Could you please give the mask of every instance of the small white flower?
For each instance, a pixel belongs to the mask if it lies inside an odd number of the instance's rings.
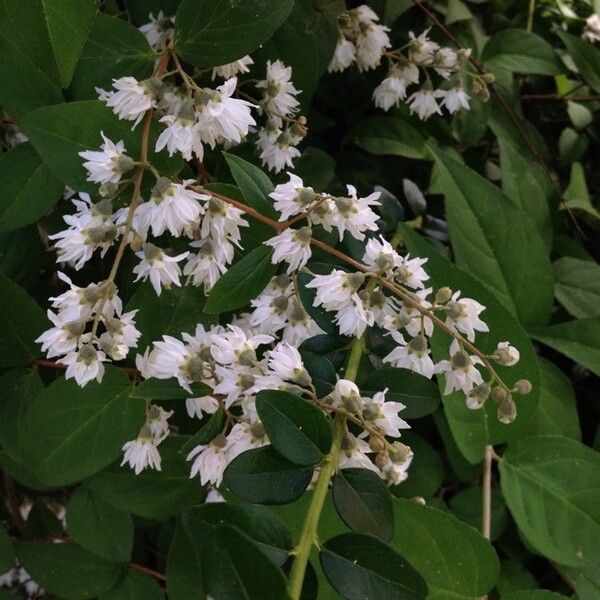
[[[476,331],[484,332],[488,332],[489,329],[485,322],[479,318],[480,313],[485,310],[485,306],[474,300],[469,298],[460,298],[460,290],[453,294],[451,299],[446,306],[447,311],[446,324],[453,326],[459,331],[465,334],[469,341],[474,341]]]
[[[433,65],[434,55],[439,48],[439,45],[428,38],[429,28],[418,36],[416,36],[412,31],[408,33],[410,39],[409,52],[410,60],[420,65],[427,66]]]
[[[322,306],[329,311],[335,311],[340,309],[351,302],[352,295],[356,293],[365,280],[365,275],[359,272],[355,273],[347,273],[338,269],[334,269],[329,275],[315,275],[313,279],[306,285],[307,288],[316,289],[316,294],[313,306]]]
[[[139,82],[133,77],[128,76],[117,79],[113,79],[113,87],[116,91],[107,91],[97,88],[96,90],[99,95],[99,99],[105,102],[115,113],[121,119],[135,121],[134,127],[140,122],[146,111],[152,108],[156,105],[157,90],[157,85],[160,81],[146,80]]]
[[[363,440],[356,437],[350,433],[346,433],[343,440],[338,465],[340,469],[353,468],[365,468],[379,473],[379,469],[372,462],[368,455],[371,451],[368,443]]]
[[[231,63],[214,67],[212,70],[212,81],[218,76],[227,79],[228,79],[240,73],[244,74],[249,72],[249,66],[255,63],[250,56],[247,55]]]
[[[362,261],[366,266],[375,271],[385,274],[390,274],[394,269],[402,264],[403,259],[383,236],[379,236],[379,239],[373,237],[367,241]]]
[[[600,14],[594,13],[587,18],[582,37],[587,40],[593,43],[600,41]]]
[[[311,382],[311,378],[304,366],[301,356],[297,349],[288,343],[280,342],[274,349],[269,351],[268,356],[268,366],[270,370],[283,380],[296,382],[303,386],[308,386]]]
[[[411,114],[416,112],[421,120],[426,120],[434,114],[441,114],[441,110],[436,100],[440,95],[439,91],[434,92],[431,88],[431,86],[426,84],[418,91],[413,93],[408,99],[409,107]],[[440,94],[444,96],[444,91]]]
[[[140,259],[140,263],[133,268],[133,273],[138,275],[135,281],[149,279],[158,296],[161,294],[161,286],[168,288],[173,284],[179,287],[181,285],[179,278],[181,274],[181,270],[177,262],[182,260],[187,257],[188,252],[172,257],[167,255],[158,247],[149,243],[145,243],[142,251],[135,253]]]
[[[407,456],[403,460],[395,459],[399,461],[397,462],[388,457],[381,467],[381,475],[387,481],[389,485],[397,485],[408,478],[408,468],[409,468],[414,456],[413,452],[409,450]]]
[[[333,56],[328,66],[328,72],[342,72],[354,62],[356,57],[356,50],[355,46],[352,42],[341,36],[338,40]]]
[[[443,98],[440,103],[440,107],[446,107],[449,113],[452,114],[462,109],[467,110],[470,108],[469,101],[470,97],[461,86],[456,86],[445,92]]]
[[[449,78],[452,72],[456,70],[458,65],[458,54],[450,48],[440,48],[433,54],[433,65],[436,72],[445,79]]]
[[[260,345],[270,343],[274,338],[269,335],[249,335],[239,327],[234,325],[229,325],[226,331],[220,333],[216,333],[212,335],[212,345],[210,350],[213,358],[222,365],[230,365],[236,363],[246,366],[252,366],[256,364],[256,356],[255,351]]]
[[[280,129],[270,130],[263,128],[259,132],[256,144],[261,151],[259,157],[265,167],[277,173],[287,167],[289,168],[293,167],[293,159],[300,156],[300,152],[295,146],[296,142],[288,132],[290,130],[281,131]]]
[[[364,4],[356,9],[356,13],[360,22],[356,39],[356,60],[359,70],[363,71],[375,68],[380,64],[381,58],[386,48],[392,46],[387,32],[391,29],[376,22],[379,19],[375,12]]]
[[[134,162],[131,158],[127,156],[124,144],[122,140],[115,144],[101,132],[104,142],[101,146],[101,151],[83,151],[78,153],[86,162],[83,163],[84,168],[88,171],[88,176],[87,180],[96,183],[111,183],[115,184],[119,182],[123,174],[134,167]]]
[[[204,414],[214,414],[219,408],[219,402],[212,396],[202,396],[204,397],[192,398],[186,398],[186,411],[190,418],[194,418],[195,417],[199,419],[203,418]]]
[[[274,264],[284,261],[288,263],[287,273],[291,273],[298,270],[307,263],[311,255],[311,251],[310,242],[312,234],[312,230],[309,226],[305,226],[298,229],[288,227],[275,237],[263,242],[274,249],[271,261]]]
[[[398,413],[407,408],[402,403],[391,401],[386,401],[385,396],[388,390],[387,387],[384,391],[376,393],[372,399],[367,398],[363,398],[364,404],[363,417],[370,422],[387,436],[394,437],[400,437],[400,430],[410,428],[408,423],[399,417]],[[365,430],[364,435],[368,434]]]
[[[216,437],[209,445],[197,445],[187,456],[188,461],[194,459],[191,469],[190,478],[192,478],[199,474],[202,486],[210,483],[218,487],[222,481],[224,471],[229,461],[228,450],[228,439],[222,434]]]
[[[149,427],[156,444],[158,444],[168,436],[169,430],[168,419],[173,415],[173,411],[166,411],[158,405],[150,404],[150,405],[147,411],[147,423]]]
[[[416,257],[411,259],[409,254],[405,257],[401,257],[397,268],[395,272],[395,279],[405,286],[414,289],[424,289],[424,282],[428,280],[429,276],[421,266],[426,263],[428,259],[424,259]]]
[[[221,244],[207,240],[201,240],[191,243],[192,247],[200,247],[196,254],[189,254],[188,259],[183,270],[183,274],[192,277],[192,283],[196,286],[204,285],[205,292],[209,292],[223,273],[227,272],[227,265],[222,256],[222,250],[232,248],[231,244]]]
[[[261,422],[257,420],[251,423],[250,422],[236,423],[232,428],[227,438],[229,453],[228,459],[231,461],[239,455],[249,450],[262,447],[268,444],[269,440],[265,433],[265,429]]]
[[[387,112],[392,106],[398,106],[400,101],[406,99],[406,85],[403,79],[399,78],[392,74],[383,80],[375,89],[373,93],[373,99],[376,107],[381,108]]]
[[[295,215],[305,212],[308,208],[315,200],[317,196],[311,187],[305,187],[301,178],[294,174],[288,172],[289,181],[285,183],[277,185],[273,191],[269,195],[274,201],[274,207],[280,214],[279,221],[283,222]]]
[[[286,67],[282,61],[278,60],[272,62],[267,60],[266,79],[259,82],[256,87],[263,90],[263,97],[260,103],[261,108],[277,126],[281,126],[281,121],[282,117],[296,113],[300,102],[294,97],[300,93],[291,82],[292,70],[290,66]]]
[[[81,338],[84,333],[86,325],[86,320],[82,320],[64,321],[64,316],[60,314],[55,314],[49,310],[47,312],[48,319],[55,325],[41,334],[35,341],[42,345],[42,351],[46,353],[49,358],[66,354],[76,349]]]
[[[478,357],[469,355],[459,347],[457,340],[454,340],[450,347],[450,360],[441,361],[435,367],[435,372],[445,374],[445,384],[444,395],[447,395],[456,390],[462,390],[466,395],[476,386],[484,382],[482,377],[475,365],[479,364],[482,365],[483,361]]]
[[[211,238],[217,246],[221,245],[225,242],[230,242],[240,247],[239,243],[241,238],[239,227],[248,227],[249,223],[245,220],[243,212],[239,209],[212,196],[207,205],[205,214],[202,220],[200,232],[200,238]],[[229,258],[224,256],[220,260],[226,259],[229,263],[233,257]],[[213,251],[217,254],[215,246],[212,247]]]
[[[146,468],[150,468],[161,471],[161,458],[156,445],[155,439],[150,431],[149,426],[145,425],[142,428],[137,438],[124,444],[123,449],[124,454],[121,466],[128,464],[134,471],[137,476]]]
[[[392,336],[399,345],[383,359],[383,363],[389,363],[398,368],[406,368],[414,371],[428,378],[432,377],[434,373],[434,364],[431,358],[428,343],[426,337],[422,335],[418,335],[407,343],[399,332],[392,332]]]
[[[493,355],[494,360],[500,364],[508,367],[513,366],[519,362],[520,358],[520,354],[517,348],[510,345],[509,342],[499,342],[497,348]]]
[[[345,379],[339,379],[336,383],[333,390],[330,395],[333,405],[337,407],[342,407],[351,408],[353,412],[358,412],[357,409],[362,409],[363,402],[358,386],[353,381]]]
[[[364,232],[369,230],[376,232],[378,228],[376,223],[379,218],[377,214],[372,210],[371,206],[377,206],[380,204],[379,199],[381,192],[375,192],[364,198],[358,198],[356,188],[351,185],[347,185],[348,197],[338,197],[334,198],[336,210],[333,214],[330,221],[332,226],[337,228],[341,242],[345,231],[347,231],[356,239],[361,240],[365,238]]]
[[[151,13],[149,16],[150,22],[139,27],[140,32],[145,36],[150,46],[155,50],[159,52],[165,50],[166,46],[174,31],[174,17],[166,17],[161,9],[156,17]]]
[[[193,109],[186,102],[176,115],[168,114],[161,118],[160,122],[168,125],[161,133],[157,139],[154,151],[159,152],[166,147],[170,157],[173,156],[176,152],[180,152],[186,161],[191,160],[193,154],[201,161],[204,155],[204,151],[198,129],[198,124],[193,113]]]
[[[341,335],[360,337],[365,331],[367,327],[374,325],[375,317],[373,311],[366,307],[360,295],[354,292],[351,297],[349,302],[339,308],[335,317],[334,321],[338,326]]]
[[[70,351],[61,361],[67,368],[65,374],[66,379],[73,378],[80,387],[84,387],[86,384],[94,379],[98,382],[102,380],[105,370],[103,362],[107,360],[105,353],[96,349],[90,344],[83,344],[79,349]]]

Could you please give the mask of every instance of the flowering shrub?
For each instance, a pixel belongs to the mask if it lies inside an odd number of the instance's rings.
[[[0,463],[4,472],[2,528],[0,528],[0,598],[202,599],[554,599],[573,594],[584,600],[600,597],[600,461],[596,451],[583,443],[573,386],[564,369],[586,385],[600,372],[599,271],[591,246],[600,220],[585,183],[598,131],[592,118],[599,105],[599,18],[585,1],[568,3],[374,1],[366,5],[341,0],[92,0],[6,2],[0,10]],[[596,435],[597,414],[584,407],[583,442]],[[558,134],[543,125],[571,119]]]

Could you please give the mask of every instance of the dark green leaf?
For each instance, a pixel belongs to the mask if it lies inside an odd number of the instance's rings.
[[[321,461],[330,448],[332,439],[330,425],[323,413],[318,407],[309,401],[288,392],[272,390],[263,390],[256,396],[256,408],[273,448],[282,456],[293,463],[300,465],[313,465]]]
[[[332,495],[336,509],[344,521],[349,527],[358,532],[375,536],[385,541],[389,541],[393,535],[394,525],[391,496],[389,491],[383,480],[375,472],[365,469],[343,469],[333,478]]]
[[[321,565],[330,583],[343,597],[352,600],[362,600],[366,598],[373,600],[387,600],[392,598],[400,600],[424,600],[427,596],[427,586],[421,575],[401,556],[390,547],[375,538],[361,534],[347,533],[328,540],[320,553]]]
[[[0,231],[9,231],[20,228],[36,221],[50,210],[62,196],[64,185],[52,175],[48,168],[42,161],[30,144],[26,143],[18,145],[4,154],[0,159]]]
[[[431,380],[412,371],[405,369],[387,367],[385,368],[371,371],[362,383],[361,388],[366,396],[371,396],[375,393],[387,389],[386,399],[404,404],[406,408],[400,413],[403,419],[414,419],[423,417],[435,411],[440,402],[440,394],[438,386]]]
[[[191,393],[183,389],[175,379],[160,380],[156,379],[149,379],[143,381],[138,385],[134,387],[130,394],[131,398],[142,398],[152,400],[170,400],[185,399],[191,397],[199,397],[207,395],[212,391],[210,387],[200,382],[191,384]]]
[[[145,406],[142,400],[128,398],[128,378],[115,367],[107,366],[102,383],[92,382],[82,389],[72,380],[58,379],[42,392],[28,410],[20,434],[20,441],[26,464],[43,483],[56,486],[67,485],[83,479],[101,470],[119,457],[124,443],[136,437],[145,417]]]
[[[515,521],[528,542],[537,550],[550,559],[562,564],[580,568],[586,566],[597,565],[600,559],[600,548],[597,542],[600,537],[600,506],[597,501],[600,490],[600,454],[574,440],[560,436],[535,436],[510,444],[500,463],[501,483],[504,496]]]
[[[444,600],[451,598],[458,600],[469,600],[486,594],[496,583],[499,570],[499,562],[493,547],[472,527],[460,521],[447,512],[421,505],[407,499],[397,499],[393,501],[395,519],[398,524],[392,546],[403,556],[422,574],[429,589],[429,600]]]
[[[303,493],[310,482],[314,468],[297,466],[278,455],[272,447],[266,447],[247,451],[240,455],[229,464],[224,474],[224,487],[246,501],[262,504],[283,504],[291,502],[297,498]]]
[[[530,73],[544,75],[555,75],[567,71],[550,44],[536,34],[522,30],[512,29],[505,29],[494,34],[487,42],[483,50],[481,58],[488,68],[498,68],[505,69],[519,73]]]
[[[124,566],[115,562],[111,562],[93,555],[73,543],[31,542],[19,541],[16,546],[18,558],[32,579],[41,585],[47,592],[69,600],[83,600],[96,597],[114,586],[123,573]]]
[[[333,157],[320,149],[312,147],[308,147],[303,151],[301,156],[294,161],[294,171],[303,181],[306,186],[313,187],[316,191],[321,191],[326,189],[333,179],[335,175],[335,161]]]
[[[332,390],[337,380],[336,369],[326,356],[322,356],[306,350],[301,350],[301,356],[304,365],[310,375],[316,390],[319,397],[323,397],[329,394]]]
[[[196,446],[209,444],[223,429],[224,412],[220,407],[216,412],[211,415],[209,419],[205,422],[197,433],[192,436],[181,446],[180,451],[182,455],[187,456]]]
[[[530,334],[534,339],[560,352],[600,376],[600,317],[591,317],[591,318],[575,320],[547,327],[530,328]]]
[[[110,89],[113,79],[125,76],[132,76],[139,80],[146,79],[152,75],[156,55],[141,32],[127,21],[98,12],[76,68],[70,90],[71,97],[77,100],[96,99],[98,95],[94,88]]]
[[[73,540],[83,548],[102,558],[120,562],[127,562],[130,558],[133,545],[134,528],[131,516],[127,513],[115,508],[84,487],[80,487],[75,490],[66,506],[67,529]]]
[[[590,43],[574,35],[561,31],[557,31],[557,33],[565,45],[575,64],[580,74],[583,78],[596,92],[600,92],[600,52]]]
[[[518,316],[522,323],[529,325],[546,323],[550,314],[553,294],[553,275],[546,248],[527,215],[502,193],[499,189],[470,168],[450,158],[445,153],[434,151],[440,176],[436,190],[446,196],[446,212],[452,245],[458,264],[485,284],[505,306]]]
[[[164,600],[164,593],[158,582],[149,576],[136,571],[130,570],[124,578],[112,589],[99,596],[99,600]]]
[[[220,278],[212,289],[204,307],[204,312],[211,314],[217,314],[230,311],[245,306],[263,290],[277,271],[278,266],[271,263],[273,249],[265,245],[261,245],[238,261]]]
[[[476,529],[480,528],[483,510],[482,503],[482,491],[481,486],[476,485],[463,489],[452,497],[448,503],[453,514]],[[508,522],[508,517],[505,503],[500,491],[493,488],[491,499],[491,541],[497,540],[504,531]]]
[[[200,552],[201,548],[191,540],[185,532],[182,525],[178,523],[169,549],[166,570],[168,600],[206,600],[206,595],[203,588],[202,567]]]
[[[15,553],[12,541],[3,526],[0,525],[0,571],[4,574],[11,570],[15,565]]]
[[[600,266],[594,262],[570,257],[562,257],[553,264],[554,270],[555,286],[554,291],[557,299],[575,318],[583,318],[600,316]]]
[[[515,592],[502,596],[502,600],[556,600],[567,599],[567,596],[566,596],[546,590],[528,590],[522,591]]]
[[[166,17],[174,17],[180,0],[123,0],[132,22],[136,25],[142,25],[148,23],[150,13],[153,13],[155,17],[161,10]]]
[[[189,479],[190,466],[179,452],[182,441],[180,437],[172,435],[159,446],[161,458],[161,471],[147,469],[137,476],[130,468],[115,465],[86,482],[86,487],[117,508],[149,519],[166,519],[200,502],[205,493],[197,478]]]
[[[240,58],[256,49],[259,45],[269,39],[289,14],[293,6],[293,0],[182,0],[176,15],[175,49],[187,62],[204,67],[226,64]]]
[[[313,288],[307,288],[306,285],[313,279],[313,275],[305,271],[299,271],[297,275],[296,282],[298,292],[298,296],[306,312],[317,324],[324,332],[331,334],[338,334],[338,328],[333,321],[333,313],[324,310],[322,307],[315,307],[313,304],[316,297],[316,290]],[[311,271],[317,274],[329,274],[333,266],[319,263],[310,263],[309,267]]]
[[[0,272],[0,367],[7,367],[25,365],[35,358],[41,355],[40,346],[34,340],[50,325],[39,305],[20,287]]]

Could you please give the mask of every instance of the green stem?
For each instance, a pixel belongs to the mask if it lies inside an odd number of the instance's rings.
[[[339,456],[346,427],[345,418],[341,415],[336,415],[334,422],[334,427],[332,444],[329,452],[321,465],[321,469],[314,489],[311,501],[303,526],[299,541],[294,551],[294,558],[288,582],[288,592],[291,600],[299,600],[301,593],[310,553],[313,544],[317,543],[317,530],[322,510],[326,499],[330,481],[336,470],[339,460]],[[365,336],[353,340],[344,377],[350,380],[354,381],[356,377],[365,345]]]
[[[535,12],[536,4],[536,0],[530,0],[527,18],[526,31],[531,33],[533,28],[533,23]]]

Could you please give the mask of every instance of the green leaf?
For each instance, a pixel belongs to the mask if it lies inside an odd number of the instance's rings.
[[[518,29],[505,29],[494,34],[487,42],[483,50],[481,59],[488,68],[500,68],[519,73],[528,73],[544,75],[554,75],[562,73],[566,70],[551,45],[538,35]]]
[[[123,139],[128,155],[137,161],[141,151],[141,136],[138,130],[131,131],[132,122],[120,119],[100,100],[86,100],[42,107],[27,114],[21,123],[21,127],[44,162],[56,177],[75,190],[97,193],[97,185],[87,181],[87,174],[83,167],[83,162],[78,153],[85,150],[97,150],[102,142],[100,131],[115,142]],[[154,121],[151,128],[149,144],[149,161],[160,171],[167,175],[177,175],[183,164],[181,156],[169,157],[166,152],[154,153],[155,141],[163,127]]]
[[[41,355],[40,346],[34,340],[49,326],[42,310],[36,302],[20,287],[0,272],[0,367],[8,367],[24,365]]]
[[[452,497],[449,502],[449,506],[453,514],[477,530],[481,525],[483,508],[482,503],[482,491],[481,486],[476,485],[463,489]],[[492,489],[491,530],[491,541],[497,540],[503,533],[508,523],[508,518],[506,506],[500,490]]]
[[[32,579],[41,585],[47,592],[69,600],[82,600],[94,598],[113,587],[123,573],[124,566],[95,556],[72,543],[32,542],[19,541],[16,546],[18,558]]]
[[[567,599],[567,597],[557,593],[545,590],[524,590],[515,592],[502,596],[502,600],[554,600]]]
[[[96,87],[110,89],[113,80],[127,75],[142,80],[152,76],[156,55],[141,32],[127,21],[98,12],[78,62],[69,91],[72,100],[97,99]],[[149,17],[146,13],[146,23]]]
[[[540,373],[540,394],[538,406],[538,413],[532,427],[531,434],[536,435],[549,434],[566,436],[580,441],[581,435],[575,394],[569,379],[562,370],[549,360],[539,357]]]
[[[84,388],[79,387],[73,380],[57,379],[38,396],[26,414],[20,434],[21,447],[26,464],[43,483],[56,486],[67,485],[81,480],[101,470],[119,457],[124,443],[136,437],[145,417],[145,406],[143,401],[128,398],[128,378],[115,367],[107,366],[102,383],[91,382]]]
[[[99,600],[164,600],[164,592],[157,581],[148,576],[136,571],[130,570],[124,578],[112,589],[99,596]]]
[[[209,444],[223,429],[224,412],[220,407],[216,412],[213,413],[210,417],[193,436],[192,436],[180,447],[180,452],[183,456],[187,456],[196,446]]]
[[[66,507],[66,518],[68,531],[72,539],[83,548],[99,557],[120,562],[127,562],[130,558],[133,545],[134,527],[131,517],[128,513],[115,508],[84,487],[78,487],[71,496]]]
[[[562,210],[572,211],[590,221],[597,226],[600,222],[600,213],[594,206],[591,201],[588,190],[584,171],[582,165],[578,162],[573,162],[571,166],[571,175],[569,184],[564,193],[564,199],[559,208]],[[562,134],[569,130],[565,129]]]
[[[0,571],[4,574],[11,570],[15,565],[15,553],[12,541],[3,526],[0,525]]]
[[[146,469],[138,476],[129,468],[116,465],[98,474],[86,482],[86,487],[116,508],[149,519],[163,520],[175,515],[200,502],[205,493],[197,478],[189,479],[190,466],[179,452],[183,439],[179,436],[172,435],[161,443],[159,450],[161,457],[161,471]]]
[[[209,386],[200,382],[191,384],[191,393],[181,387],[175,378],[164,380],[152,379],[144,380],[138,385],[134,387],[130,394],[131,398],[142,398],[152,400],[172,400],[185,399],[191,397],[200,397],[210,394],[212,390]]]
[[[311,402],[288,392],[273,390],[263,390],[256,396],[256,409],[270,441],[274,449],[282,456],[293,463],[304,466],[313,465],[321,461],[330,448],[332,440],[330,424],[320,409]]]
[[[324,332],[334,335],[338,333],[338,327],[333,321],[333,314],[325,310],[321,307],[315,307],[314,302],[316,295],[316,290],[313,288],[307,288],[306,285],[313,279],[313,275],[305,271],[298,271],[296,279],[298,297],[305,311],[317,324]],[[331,265],[310,262],[307,266],[312,273],[321,274],[329,274],[332,269]]]
[[[335,175],[335,159],[329,154],[317,148],[309,147],[303,151],[301,156],[294,161],[294,171],[303,181],[306,186],[310,186],[317,191],[325,190],[332,181]]]
[[[348,138],[359,147],[375,155],[391,155],[417,159],[427,159],[429,155],[425,146],[425,141],[420,132],[407,122],[395,116],[376,116],[365,119],[353,127],[348,134]]]
[[[21,449],[18,436],[27,411],[36,397],[45,389],[36,369],[22,368],[8,372],[0,378],[0,395],[3,399],[0,403],[0,444],[5,452],[14,460],[18,462],[22,462]]]
[[[600,92],[600,52],[591,44],[574,35],[561,31],[556,31],[557,35],[561,38],[573,60],[580,74],[583,78],[596,92]]]
[[[365,469],[343,469],[333,478],[332,495],[337,512],[351,529],[360,533],[370,534],[387,542],[392,538],[394,527],[394,522],[390,492],[382,479],[375,472]]]
[[[273,201],[269,198],[269,194],[273,191],[273,184],[267,175],[260,169],[254,165],[235,155],[223,152],[223,154],[230,169],[235,182],[241,191],[245,202],[247,204],[265,216],[276,219],[278,215],[273,206]]]
[[[440,404],[440,394],[438,386],[433,381],[410,370],[389,367],[371,371],[362,383],[361,388],[366,396],[370,396],[387,388],[386,400],[403,403],[405,407],[401,413],[403,419],[415,419],[423,417],[435,411]]]
[[[166,571],[166,586],[169,600],[206,600],[206,595],[203,588],[202,565],[199,546],[193,543],[184,530],[182,524],[178,523],[168,552]]]
[[[320,553],[321,565],[331,585],[345,598],[352,600],[361,600],[365,598],[372,600],[385,600],[393,598],[401,600],[423,600],[427,597],[427,586],[421,575],[401,556],[390,547],[373,537],[354,533],[346,533],[338,536],[327,541]]]
[[[179,336],[184,332],[194,332],[198,323],[207,327],[214,324],[214,319],[201,312],[206,298],[202,289],[194,286],[172,287],[168,289],[163,289],[161,295],[157,296],[150,283],[146,282],[137,289],[127,304],[127,310],[138,309],[136,320],[136,326],[142,334],[137,347],[143,349],[154,341],[161,340],[163,335]],[[171,386],[168,381],[159,385],[163,386]],[[158,384],[148,383],[151,389]],[[136,397],[135,389],[132,394]],[[143,387],[141,393],[145,393]]]
[[[79,56],[81,52],[93,21],[96,10],[96,2],[92,0],[30,0],[25,3],[14,3],[9,0],[3,0],[0,4],[0,29],[20,50],[24,54],[53,80],[64,88],[68,87]]]
[[[500,463],[501,485],[506,502],[520,530],[531,545],[549,559],[568,566],[579,567],[597,565],[600,559],[600,548],[597,543],[600,538],[600,506],[597,501],[600,490],[600,455],[577,441],[561,436],[535,436],[510,444]]]
[[[407,499],[397,499],[393,501],[395,519],[398,524],[392,545],[403,556],[422,574],[429,589],[428,600],[465,600],[484,595],[496,584],[499,571],[499,562],[493,547],[472,527],[460,521],[447,512],[421,505]]]
[[[217,314],[237,309],[246,305],[263,290],[277,271],[278,265],[272,264],[271,260],[273,249],[265,245],[261,245],[232,265],[225,274],[221,276],[209,294],[203,311],[209,314]]]
[[[202,559],[202,570],[204,586],[208,596],[218,599],[244,600],[249,599],[279,600],[287,597],[286,580],[282,572],[247,535],[226,523],[214,528],[203,546]]]
[[[442,152],[434,151],[440,177],[435,191],[443,193],[446,199],[446,211],[452,244],[457,264],[475,276],[491,290],[502,303],[518,316],[522,323],[529,325],[546,323],[551,311],[553,295],[553,278],[551,265],[546,248],[528,216],[496,187],[470,168],[450,158]]]
[[[225,488],[247,501],[260,504],[283,504],[291,502],[300,496],[304,492],[311,480],[313,468],[297,466],[277,454],[273,448],[268,446],[243,452],[229,464],[225,471],[223,480]]]
[[[293,7],[293,0],[183,0],[177,11],[175,21],[175,40],[174,44],[176,52],[192,64],[207,67],[226,64],[234,61],[253,51],[272,36],[290,13]]]
[[[18,144],[0,157],[0,231],[10,231],[33,223],[50,211],[62,196],[64,185],[52,175],[48,168],[42,161],[30,144]]]
[[[466,408],[464,393],[458,392],[442,397],[445,412],[454,438],[463,455],[472,463],[480,462],[483,458],[486,444],[493,445],[528,435],[536,414],[539,391],[539,367],[528,335],[515,319],[485,287],[435,252],[427,242],[407,227],[402,227],[402,234],[408,250],[414,255],[428,258],[427,271],[435,288],[447,286],[454,290],[461,290],[463,297],[475,298],[487,308],[481,316],[489,326],[490,333],[478,333],[476,340],[478,348],[486,354],[492,354],[500,341],[508,340],[519,349],[521,357],[518,364],[510,368],[496,367],[500,374],[509,384],[521,378],[528,379],[532,384],[533,390],[529,395],[516,398],[518,416],[512,424],[504,425],[498,421],[494,402],[488,402],[480,411]],[[435,360],[446,358],[451,338],[439,331],[434,334],[432,347]]]
[[[582,318],[600,316],[600,265],[590,261],[569,257],[559,258],[553,265],[555,284],[554,290],[556,298],[568,311],[572,315],[577,318]]]
[[[530,333],[533,338],[572,359],[596,374],[600,376],[600,317],[591,317],[591,318],[575,320],[547,327],[530,328]]]
[[[149,22],[149,14],[152,13],[156,16],[161,9],[166,17],[174,17],[180,0],[124,0],[124,3],[127,8],[131,21],[137,26],[145,24]]]

